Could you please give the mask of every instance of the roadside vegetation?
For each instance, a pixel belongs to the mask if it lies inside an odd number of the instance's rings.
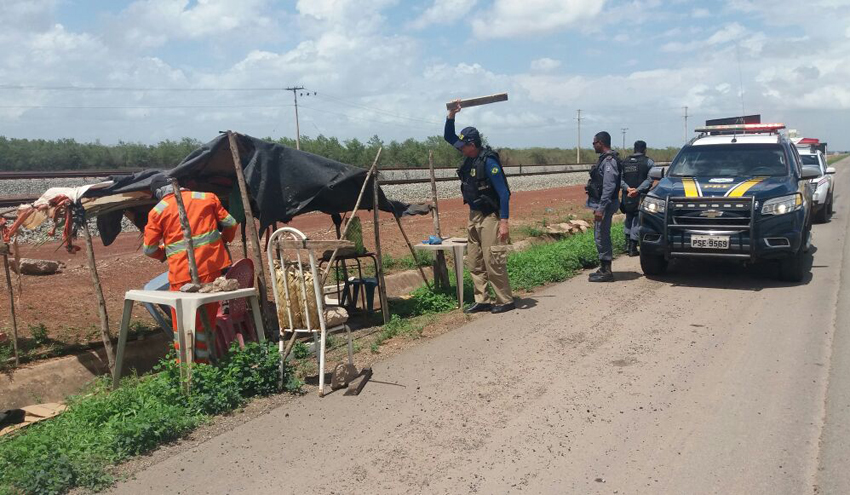
[[[294,346],[292,362],[286,363],[284,383],[279,382],[279,353],[273,343],[259,344],[253,343],[240,350],[234,347],[220,366],[198,365],[193,366],[191,391],[185,394],[179,366],[171,355],[164,359],[151,374],[125,378],[120,389],[111,391],[108,377],[101,378],[87,391],[69,399],[68,410],[56,418],[38,423],[0,439],[0,495],[16,495],[22,493],[63,493],[75,487],[99,490],[115,482],[111,467],[131,457],[151,451],[162,444],[178,439],[216,415],[228,413],[244,405],[250,398],[284,392],[298,393],[302,386],[300,375],[312,369],[314,360],[303,342]],[[518,293],[546,284],[565,280],[585,268],[596,267],[598,263],[592,230],[551,243],[533,245],[523,251],[511,253],[508,258],[508,273],[513,288]],[[394,338],[419,338],[426,327],[439,321],[440,315],[457,309],[454,287],[436,291],[422,286],[406,298],[391,301],[393,316],[388,324],[378,327],[366,342],[371,353],[380,353],[381,345]],[[615,251],[621,253],[624,249],[622,224],[615,224],[612,229]],[[467,271],[463,280],[466,303],[473,299],[472,283]],[[327,347],[344,349],[345,343],[336,336],[329,336]],[[359,352],[364,344],[357,341],[354,352]],[[33,338],[43,333],[37,329]]]
[[[98,143],[81,143],[71,139],[50,140],[9,138],[0,136],[0,171],[43,171],[142,168],[172,168],[204,143],[196,139],[184,138],[178,141],[166,140],[154,145],[122,142],[112,145]],[[383,147],[381,163],[385,167],[402,167],[421,168],[428,167],[428,153],[433,150],[435,167],[453,167],[459,164],[459,156],[456,150],[437,135],[420,140],[412,139],[386,142],[376,135],[364,142],[357,139],[341,140],[320,135],[314,138],[301,136],[301,149],[333,160],[365,168],[371,165],[379,147]],[[576,148],[499,148],[497,143],[493,146],[499,149],[503,165],[536,164],[576,164]],[[647,154],[656,161],[670,161],[679,149],[669,147],[661,149],[649,149]],[[580,163],[596,162],[597,156],[589,145],[581,150]],[[264,137],[269,141],[295,148],[295,139]],[[626,155],[632,150],[617,150]]]
[[[127,377],[118,390],[110,391],[110,381],[105,377],[97,380],[89,390],[69,400],[67,411],[55,418],[32,425],[19,432],[0,438],[0,495],[63,493],[74,487],[100,489],[114,482],[108,467],[133,456],[147,452],[166,442],[176,439],[208,420],[211,416],[226,413],[240,407],[251,397],[268,395],[284,391],[297,392],[302,386],[287,366],[284,384],[279,383],[279,354],[275,345],[270,343],[266,345],[250,344],[243,350],[233,349],[224,363],[217,367],[201,364],[193,366],[191,393],[184,393],[179,368],[172,355],[163,359],[154,373],[140,377]]]
[[[837,162],[842,160],[848,156],[848,155],[849,154],[846,153],[842,154],[836,154],[830,155],[827,157],[827,161],[828,165],[830,165]]]

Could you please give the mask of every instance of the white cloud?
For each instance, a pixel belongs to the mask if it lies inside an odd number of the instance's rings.
[[[696,8],[692,10],[691,15],[692,18],[700,19],[701,18],[706,18],[710,17],[711,14],[709,10],[705,8]]]
[[[491,9],[482,13],[472,22],[473,32],[476,37],[481,39],[527,37],[577,26],[598,16],[605,4],[605,0],[495,0]]]
[[[561,61],[548,58],[541,58],[532,61],[530,65],[531,70],[539,72],[551,71],[557,68],[561,65]]]
[[[226,35],[239,31],[249,31],[256,36],[262,36],[263,32],[270,29],[275,23],[267,14],[269,0],[198,0],[194,2],[187,0],[137,0],[119,14],[116,26],[128,45],[141,48],[159,47],[172,39],[195,39]]]
[[[470,0],[462,2],[455,0],[434,0],[434,3],[428,8],[417,18],[408,25],[414,29],[423,29],[428,26],[439,23],[443,24],[457,20],[468,14],[473,8],[477,4],[477,0]]]
[[[742,38],[746,34],[747,30],[741,25],[737,23],[731,23],[716,32],[706,40],[706,43],[710,45],[716,45],[736,41]]]

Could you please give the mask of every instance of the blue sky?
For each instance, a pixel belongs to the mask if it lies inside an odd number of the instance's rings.
[[[783,121],[801,134],[829,141],[831,149],[850,149],[850,0],[719,0],[713,1],[599,0],[297,0],[124,0],[3,0],[0,21],[0,136],[31,138],[153,142],[191,137],[206,141],[225,128],[258,136],[295,136],[292,94],[278,89],[299,84],[318,94],[298,100],[302,135],[366,139],[375,134],[388,141],[441,134],[446,100],[508,91],[509,102],[461,111],[458,124],[478,126],[494,146],[527,147],[532,146],[575,147],[577,136],[576,110],[582,109],[582,147],[588,147],[592,133],[607,129],[620,143],[624,127],[628,143],[640,138],[657,147],[680,145],[684,138],[684,106],[689,108],[688,134],[706,118],[760,112],[766,121]]]

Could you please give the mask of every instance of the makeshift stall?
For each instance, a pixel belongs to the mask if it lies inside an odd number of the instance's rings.
[[[69,250],[79,249],[71,243],[77,231],[81,228],[89,250],[89,265],[97,292],[102,294],[90,241],[85,225],[85,218],[96,218],[103,245],[109,246],[120,232],[122,219],[128,217],[138,229],[144,230],[149,210],[158,202],[151,194],[150,185],[153,178],[160,174],[179,180],[180,186],[196,191],[215,193],[235,219],[247,227],[252,245],[251,256],[257,269],[257,285],[267,329],[274,334],[277,326],[273,313],[267,305],[266,288],[271,279],[264,261],[258,230],[263,231],[279,222],[287,223],[296,216],[311,212],[321,212],[329,215],[354,214],[360,208],[373,211],[377,221],[377,208],[393,214],[397,221],[403,215],[430,213],[427,205],[413,205],[387,199],[375,180],[377,173],[377,158],[371,169],[367,170],[248,136],[226,132],[197,149],[171,170],[147,170],[133,174],[111,177],[107,181],[43,199],[43,204],[23,205],[14,212],[15,223],[2,233],[9,239],[18,227],[31,228],[50,217],[64,225],[63,240]],[[104,341],[108,349],[111,344],[105,305],[100,304]],[[382,303],[387,299],[382,279],[379,284]],[[376,220],[376,244],[380,243],[378,236],[379,227]],[[333,255],[327,266],[333,266]],[[381,269],[376,277],[383,278]]]

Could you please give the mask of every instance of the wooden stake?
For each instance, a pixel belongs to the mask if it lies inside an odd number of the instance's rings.
[[[5,248],[3,256],[4,266],[9,298],[12,322],[13,338],[13,348],[14,352],[15,366],[19,366],[18,335],[13,288],[11,278],[7,251],[8,249],[8,244],[3,244]],[[20,265],[18,265],[18,269],[20,272]]]
[[[423,268],[419,264],[417,258],[417,253],[413,247],[400,221],[400,219],[393,214],[393,216],[396,222],[411,253],[422,278],[426,285],[430,291],[431,287],[430,284],[425,274]]]
[[[431,186],[433,207],[432,212],[432,217],[434,224],[435,236],[442,238],[439,215],[438,199],[436,181],[433,162],[433,151],[429,149],[429,165]],[[449,287],[449,278],[446,260],[444,251],[440,250],[436,252],[433,267],[435,286],[445,288]]]
[[[250,203],[250,198],[238,149],[235,132],[227,131],[230,148],[239,188],[249,234],[251,238],[254,267],[260,266],[260,270],[257,274],[257,285],[265,326],[270,329],[277,328],[277,318],[272,319],[267,296],[268,283],[271,279],[266,265],[263,261],[262,250],[259,235]]]
[[[101,335],[105,351],[110,372],[114,372],[115,364],[115,356],[110,334],[108,316],[106,304],[101,283],[97,269],[93,248],[93,244],[87,221],[83,220],[82,231],[86,246],[87,259],[91,277],[97,300],[101,327]]]
[[[193,284],[201,285],[194,250],[194,244],[192,238],[191,228],[186,210],[183,201],[179,183],[176,178],[172,178],[172,185],[177,206],[181,225],[187,250],[187,255],[191,278]],[[203,306],[198,309],[204,330],[207,336],[207,346],[210,358],[213,359],[215,349],[213,328],[208,316]],[[184,363],[193,363],[194,342],[187,338],[186,343],[187,348],[182,350],[187,357],[185,361],[181,360]]]
[[[376,171],[373,178],[373,211],[374,229],[376,253],[377,267],[377,273],[379,293],[381,304],[383,319],[385,324],[389,323],[390,317],[385,284],[380,237],[379,212],[379,179]]]

